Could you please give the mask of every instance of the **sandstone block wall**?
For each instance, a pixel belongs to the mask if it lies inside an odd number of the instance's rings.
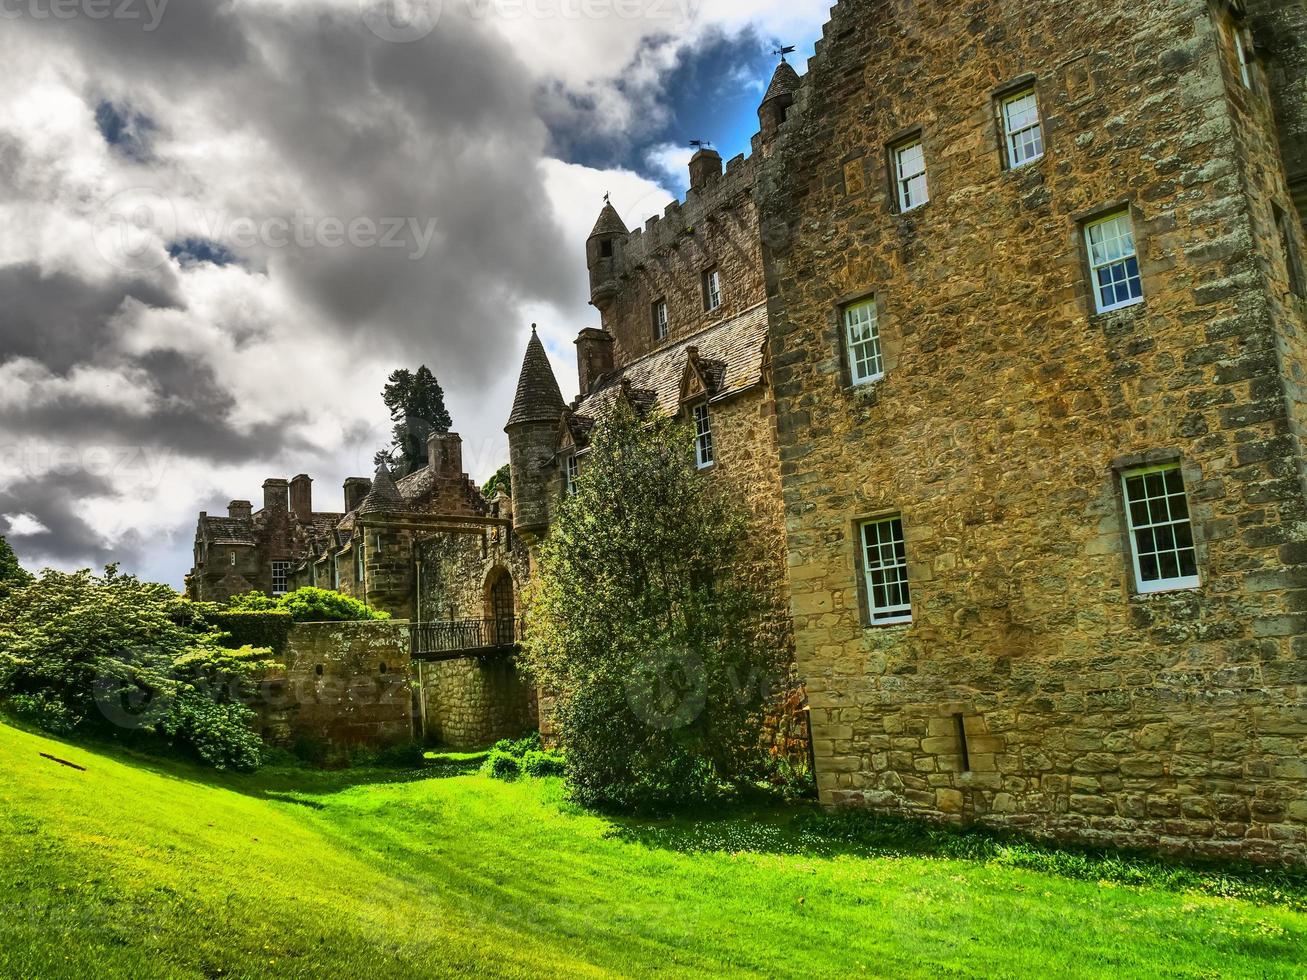
[[[484,748],[503,738],[520,738],[537,727],[535,688],[519,671],[510,655],[496,654],[484,658],[417,665],[424,696],[424,718],[426,742],[458,749]]]
[[[1307,861],[1307,503],[1303,496],[1292,384],[1301,310],[1274,300],[1266,232],[1247,173],[1273,164],[1242,145],[1220,3],[1168,0],[1147,5],[1081,0],[997,6],[846,0],[836,8],[792,114],[759,178],[798,666],[810,693],[820,794],[826,804],[859,804],[946,820],[974,819],[1050,835],[1211,855]],[[1142,597],[1133,590],[1118,480],[1123,467],[1164,458],[1181,461],[1200,550],[1200,589]],[[866,625],[857,542],[859,520],[891,512],[903,516],[914,622],[889,628]],[[1103,316],[1091,306],[1082,222],[1121,205],[1129,208],[1138,239],[1145,303]],[[1015,82],[1034,84],[1048,145],[1044,159],[1015,171],[1004,167],[995,97]],[[841,308],[874,294],[890,368],[884,381],[853,389],[843,369]],[[889,145],[918,126],[924,138],[931,203],[900,215],[891,200]]]
[[[413,704],[407,622],[300,623],[291,631],[281,668],[261,684],[262,700],[256,707],[263,736],[272,743],[290,746],[302,740],[338,747],[358,746],[383,747],[413,740]]]

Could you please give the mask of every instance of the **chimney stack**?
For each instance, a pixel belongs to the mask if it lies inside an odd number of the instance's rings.
[[[723,170],[723,163],[720,155],[716,150],[709,148],[702,148],[695,153],[689,164],[691,190],[702,190],[713,181],[721,177]]]
[[[461,480],[463,473],[461,446],[461,437],[456,433],[445,433],[433,432],[430,436],[427,444],[429,464],[432,473],[437,476]]]
[[[346,479],[343,487],[345,512],[349,513],[355,511],[371,490],[371,480],[366,478],[354,477]]]
[[[264,511],[270,513],[285,513],[288,509],[288,500],[289,482],[284,479],[272,478],[265,481],[263,485],[264,497]]]
[[[228,508],[229,518],[234,519],[249,520],[252,516],[252,502],[245,500],[234,500],[229,503]]]
[[[612,373],[614,369],[614,337],[602,329],[588,328],[580,332],[576,341],[580,390],[583,395],[591,393],[594,386],[603,375]]]
[[[307,474],[301,474],[294,477],[290,484],[290,506],[292,511],[301,522],[310,522],[312,513],[312,480]]]

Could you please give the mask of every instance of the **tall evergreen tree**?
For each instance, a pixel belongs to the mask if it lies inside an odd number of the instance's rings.
[[[12,548],[4,537],[0,535],[0,594],[4,594],[9,588],[25,584],[31,580],[31,576],[22,568]]]
[[[443,390],[433,373],[424,365],[415,372],[403,368],[392,373],[383,391],[383,399],[389,411],[393,425],[393,442],[391,447],[378,453],[378,460],[385,459],[399,477],[427,465],[427,442],[432,433],[446,433],[450,431],[452,420],[444,403]]]

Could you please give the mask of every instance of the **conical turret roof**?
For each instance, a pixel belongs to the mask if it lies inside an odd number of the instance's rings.
[[[378,468],[369,492],[359,506],[358,510],[359,514],[382,513],[401,513],[408,509],[387,466],[383,461]]]
[[[528,422],[558,422],[565,405],[560,389],[544,347],[533,324],[532,333],[526,352],[513,407],[507,426]]]
[[[765,102],[783,95],[792,94],[799,86],[801,82],[800,77],[793,67],[788,62],[782,61],[775,71],[773,78],[763,100]]]
[[[591,234],[591,238],[602,235],[628,235],[629,231],[617,211],[610,202],[606,202]]]

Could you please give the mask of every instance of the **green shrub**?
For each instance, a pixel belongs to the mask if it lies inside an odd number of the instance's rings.
[[[227,608],[228,613],[266,613],[277,611],[288,613],[294,622],[321,622],[389,620],[390,614],[371,609],[365,603],[339,592],[313,587],[305,587],[275,599],[257,591],[232,597]]]
[[[522,770],[526,775],[536,778],[541,778],[565,775],[565,760],[561,753],[538,751],[528,751],[523,755],[521,763]]]
[[[520,776],[522,771],[521,762],[518,758],[506,752],[497,749],[491,751],[482,767],[482,773],[496,779],[508,781],[516,780]]]
[[[493,745],[493,751],[505,753],[519,759],[523,758],[529,752],[542,750],[543,742],[539,732],[533,732],[520,740],[502,739]]]
[[[213,765],[225,768],[257,767],[259,742],[249,727],[253,715],[242,703],[250,697],[249,682],[270,668],[267,649],[247,647],[234,650],[223,647],[224,636],[205,623],[202,613],[167,586],[142,582],[109,566],[101,577],[86,571],[69,574],[50,570],[0,596],[0,704],[38,725],[61,734],[83,731],[166,741]]]
[[[225,633],[235,645],[267,648],[279,657],[285,653],[294,623],[293,617],[284,609],[272,609],[259,611],[215,609],[204,614],[205,621]]]

